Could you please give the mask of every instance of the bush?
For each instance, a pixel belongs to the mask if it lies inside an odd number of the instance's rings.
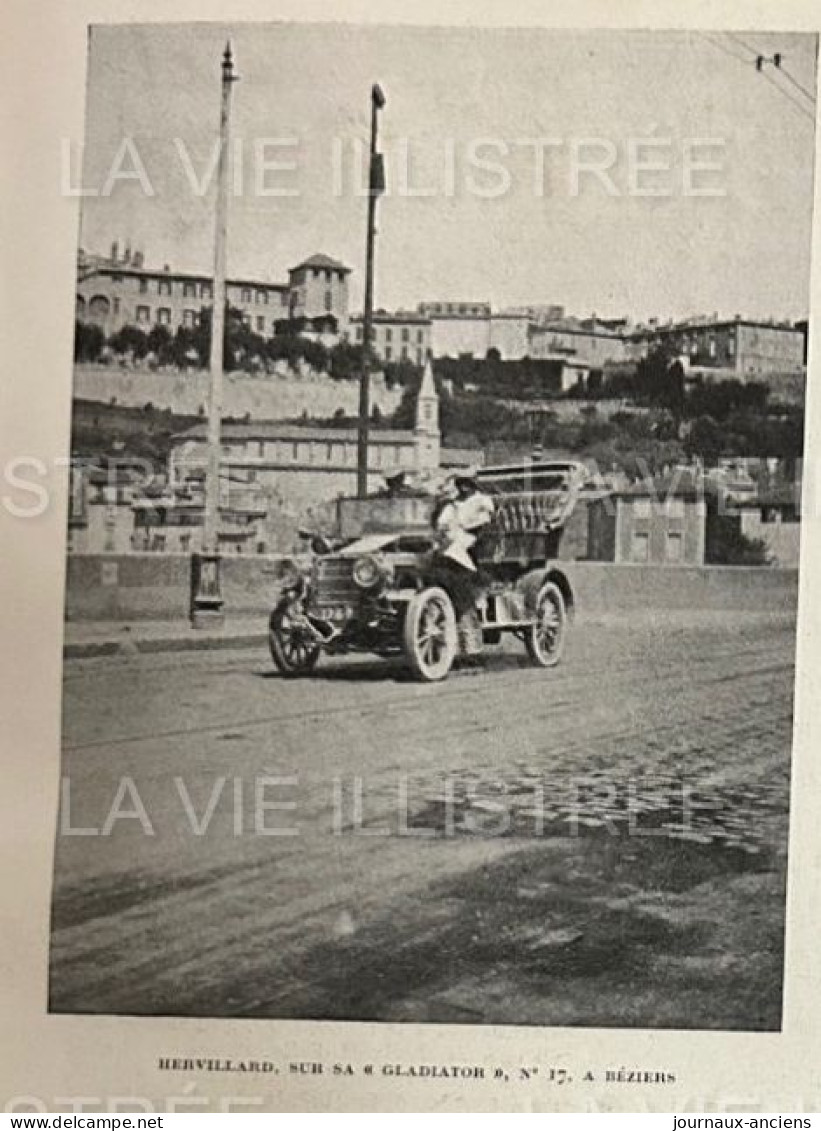
[[[316,372],[322,373],[327,371],[329,367],[329,354],[327,349],[322,342],[309,339],[300,339],[302,348],[302,357],[307,364]]]
[[[637,366],[634,381],[635,398],[642,403],[664,407],[680,417],[685,414],[686,402],[684,371],[680,362],[674,360],[669,350],[664,347],[659,347],[640,360]]]
[[[337,380],[348,380],[358,378],[361,374],[364,362],[364,351],[362,346],[343,341],[341,341],[331,349],[329,357],[329,369],[331,377]]]
[[[105,335],[99,326],[76,321],[75,326],[74,359],[78,362],[95,362],[101,357],[105,344]]]
[[[767,386],[756,382],[744,383],[737,380],[730,379],[717,382],[707,382],[694,386],[688,395],[688,410],[691,416],[705,415],[719,421],[725,420],[732,414],[742,412],[760,415],[766,412],[769,393]]]
[[[423,372],[423,367],[406,360],[384,363],[383,370],[387,388],[393,388],[396,384],[403,388],[412,387],[417,388]]]
[[[296,368],[301,357],[301,340],[295,335],[278,334],[266,342],[266,356],[273,362],[283,361],[292,369]]]
[[[167,325],[158,324],[153,326],[147,337],[148,350],[155,356],[160,365],[174,364],[173,345],[173,337]]]
[[[705,559],[708,564],[747,566],[765,566],[769,564],[769,556],[766,544],[763,540],[750,538],[741,532],[739,520],[731,516],[712,516],[707,526],[707,538]]]
[[[142,359],[149,353],[148,335],[137,326],[125,325],[108,339],[108,345],[116,354],[123,355],[131,354],[135,359]]]
[[[282,333],[266,340],[260,339],[254,344],[261,354],[274,362],[283,361],[292,369],[296,369],[302,361],[318,372],[327,372],[330,364],[328,349],[320,342],[290,334]]]

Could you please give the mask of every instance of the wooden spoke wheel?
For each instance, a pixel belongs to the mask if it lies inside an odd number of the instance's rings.
[[[445,679],[451,669],[458,650],[455,612],[450,598],[444,588],[432,587],[417,593],[409,603],[406,615],[403,640],[405,656],[412,671],[417,678],[426,682],[433,682]]]
[[[524,637],[526,649],[532,662],[538,666],[548,668],[559,663],[565,644],[568,620],[567,608],[561,590],[554,582],[548,581],[540,589],[536,600],[535,623],[526,629]]]
[[[269,645],[272,658],[279,671],[285,676],[296,677],[310,673],[314,668],[320,656],[321,648],[305,629],[297,623],[290,612],[288,603],[283,602],[272,612],[269,623]]]

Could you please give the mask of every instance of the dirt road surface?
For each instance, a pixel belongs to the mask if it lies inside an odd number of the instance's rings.
[[[756,1029],[777,1029],[781,1022],[781,984],[795,625],[789,617],[738,612],[620,617],[577,623],[562,666],[548,673],[530,668],[512,647],[434,687],[409,682],[400,666],[366,659],[325,661],[308,681],[278,678],[266,654],[254,650],[80,661],[65,665],[62,827],[57,832],[51,970],[51,1010],[61,1012]]]

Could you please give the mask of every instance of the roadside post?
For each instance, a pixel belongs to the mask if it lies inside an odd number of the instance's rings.
[[[202,551],[192,556],[191,583],[191,623],[194,628],[214,627],[224,622],[224,602],[221,589],[219,542],[221,427],[226,303],[227,295],[226,280],[228,198],[228,155],[230,126],[231,89],[238,76],[234,74],[231,46],[228,42],[223,55],[221,73],[220,147],[217,174],[215,217],[215,250],[210,351],[210,390],[207,432],[207,461],[205,482]]]
[[[371,90],[371,118],[370,151],[365,290],[363,318],[363,353],[360,383],[357,458],[357,494],[359,498],[367,498],[370,400],[370,372],[373,308],[373,291],[376,202],[385,189],[384,165],[382,155],[377,151],[378,113],[386,105],[386,98],[379,84],[374,83]]]

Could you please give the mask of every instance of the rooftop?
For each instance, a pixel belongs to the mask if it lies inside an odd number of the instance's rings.
[[[422,325],[430,325],[431,319],[414,311],[399,310],[395,311],[379,310],[373,312],[372,319],[374,323],[404,323]],[[363,314],[355,314],[351,316],[351,322],[358,323],[363,321]]]
[[[171,279],[198,282],[212,282],[211,274],[172,270],[169,266],[157,267],[138,266],[131,264],[101,262],[88,267],[80,277],[80,282],[96,275],[116,275]],[[288,290],[288,285],[259,279],[237,278],[228,278],[227,285],[244,286],[283,292]]]
[[[315,253],[289,270],[289,274],[304,268],[330,269],[349,274],[352,270],[339,261],[323,253]]]
[[[356,444],[358,437],[357,429],[348,427],[333,428],[287,421],[260,420],[249,422],[222,423],[221,436],[223,442],[262,441],[282,440],[290,442],[297,441]],[[452,447],[443,446],[440,455],[443,466],[470,465],[481,460],[482,453],[479,448]],[[394,444],[413,445],[417,441],[413,431],[370,428],[369,433],[369,442],[375,444]],[[193,441],[206,441],[207,427],[204,422],[172,437],[176,444]]]
[[[625,336],[623,332],[601,323],[592,324],[589,320],[584,322],[571,317],[534,324],[532,328],[533,332],[541,334],[559,333],[580,335],[622,340]]]
[[[729,318],[724,318],[705,316],[695,317],[685,320],[651,324],[636,327],[634,332],[636,336],[678,333],[699,330],[716,330],[739,326],[745,326],[796,333],[803,333],[801,329],[786,321],[746,318],[740,315]]]
[[[711,489],[698,470],[690,468],[684,468],[654,479],[643,477],[637,481],[612,492],[617,498],[652,498],[662,504],[669,498],[680,498],[696,500],[705,498],[705,493],[711,493]]]
[[[222,442],[258,440],[269,440],[339,442],[357,442],[357,428],[346,427],[334,428],[325,426],[278,420],[258,420],[249,422],[224,422],[221,427]],[[370,428],[369,433],[370,442],[378,443],[414,443],[413,431]],[[174,437],[174,441],[195,440],[205,440],[207,433],[207,425],[201,422]]]

